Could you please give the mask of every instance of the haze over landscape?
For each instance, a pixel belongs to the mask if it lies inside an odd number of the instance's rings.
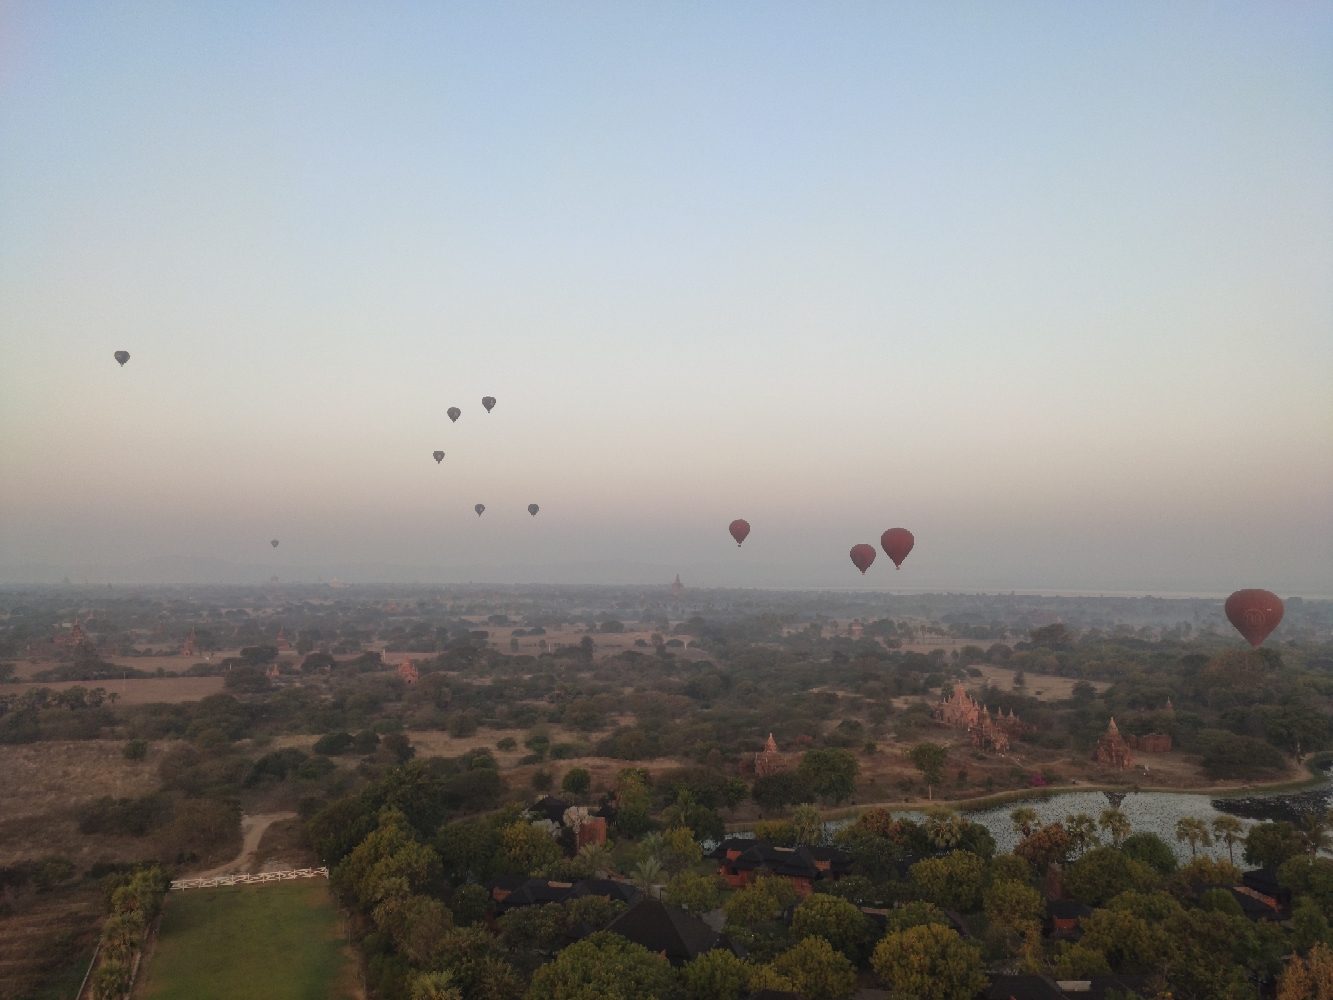
[[[707,586],[966,588],[1223,593],[1242,584],[1310,595],[1333,594],[1333,93],[1328,6],[1012,7],[780,6],[758,19],[743,7],[342,9],[239,4],[171,7],[8,6],[0,61],[0,431],[0,581],[249,582],[268,578],[544,582],[689,582]],[[900,574],[883,561],[861,578],[845,553],[895,523],[912,527],[918,547]],[[755,525],[741,552],[724,533],[733,516]]]

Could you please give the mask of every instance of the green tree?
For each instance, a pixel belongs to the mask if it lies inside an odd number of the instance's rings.
[[[747,964],[726,949],[716,948],[701,955],[686,965],[683,972],[688,1000],[739,1000],[748,994],[747,983],[750,972]]]
[[[1178,842],[1188,842],[1190,846],[1192,857],[1197,857],[1197,848],[1201,845],[1205,847],[1210,846],[1211,838],[1206,823],[1196,817],[1187,816],[1179,819],[1176,824],[1175,835]]]
[[[997,879],[983,894],[983,910],[989,923],[1010,932],[1022,933],[1032,924],[1040,924],[1046,912],[1045,901],[1039,892],[1022,882],[1006,879]]]
[[[1080,945],[1102,954],[1115,971],[1129,971],[1145,970],[1156,964],[1164,955],[1166,943],[1160,931],[1150,926],[1147,921],[1130,910],[1120,909],[1100,909],[1081,922],[1084,932]]]
[[[871,963],[879,979],[896,996],[917,998],[921,1000],[970,1000],[987,986],[980,949],[963,941],[954,929],[936,924],[923,924],[901,932],[889,933],[875,948]]]
[[[1063,863],[1071,850],[1072,842],[1068,832],[1061,824],[1052,824],[1036,831],[1016,845],[1013,853],[1028,862],[1036,878],[1044,877],[1050,864],[1055,863]]]
[[[1130,835],[1131,825],[1127,815],[1117,808],[1109,808],[1102,811],[1098,823],[1100,829],[1108,833],[1111,837],[1113,847],[1120,848],[1123,841]]]
[[[925,859],[911,866],[909,873],[914,887],[922,898],[942,908],[970,912],[978,907],[985,875],[985,863],[983,859],[969,852],[955,850],[945,857]]]
[[[504,828],[501,832],[502,851],[507,871],[523,874],[536,874],[559,859],[562,853],[558,844],[541,829],[530,823],[519,821]]]
[[[561,786],[563,791],[575,797],[583,795],[590,788],[591,780],[590,772],[584,768],[572,768],[563,775]]]
[[[942,782],[944,777],[944,770],[947,759],[947,748],[931,743],[925,742],[916,745],[907,752],[907,756],[921,773],[928,786],[928,797],[933,797],[933,786]]]
[[[858,758],[848,750],[839,747],[820,750],[811,750],[803,754],[797,773],[806,778],[813,792],[827,802],[836,804],[854,795],[854,780],[860,769]]]
[[[666,870],[673,873],[678,873],[696,866],[702,859],[702,846],[695,840],[692,832],[688,827],[680,826],[665,831],[661,838],[662,849],[660,860]]]
[[[1295,958],[1281,976],[1278,986],[1277,1000],[1333,1000],[1333,947],[1323,944],[1311,948],[1308,958]]]
[[[805,1000],[841,1000],[851,995],[856,986],[856,974],[852,963],[826,940],[820,937],[806,937],[774,959],[771,965],[777,973],[790,981],[795,992]]]
[[[750,792],[755,802],[762,808],[772,810],[780,810],[787,805],[814,801],[815,793],[807,775],[797,772],[781,772],[756,779]]]
[[[1296,952],[1303,955],[1319,944],[1333,946],[1333,931],[1327,918],[1314,898],[1310,896],[1300,896],[1294,908],[1292,922],[1292,943]]]
[[[1234,865],[1234,846],[1241,838],[1243,831],[1243,827],[1239,820],[1223,813],[1212,820],[1212,833],[1214,838],[1224,843],[1228,850],[1229,859]]]
[[[617,779],[617,806],[616,825],[621,832],[630,837],[638,836],[650,829],[653,825],[650,814],[652,795],[638,769],[625,768],[621,771]]]
[[[618,935],[599,931],[561,951],[555,960],[539,968],[534,975],[527,995],[529,1000],[631,1000],[653,998],[660,1000],[673,1000],[682,993],[679,977],[664,958]]]
[[[1015,831],[1025,838],[1031,836],[1034,830],[1040,826],[1036,809],[1029,807],[1018,807],[1009,814]]]
[[[442,971],[440,972],[424,972],[415,974],[409,981],[409,990],[410,1000],[463,1000],[463,996],[451,973]]]
[[[861,950],[871,932],[866,919],[857,907],[843,899],[824,893],[814,893],[804,899],[793,911],[790,934],[793,939],[799,940],[809,937],[819,937],[827,941],[838,951],[854,963],[860,960]]]
[[[1256,824],[1250,828],[1244,839],[1243,860],[1248,864],[1266,868],[1278,868],[1290,858],[1303,852],[1303,844],[1298,831],[1293,824],[1285,821],[1275,821]]]
[[[98,966],[91,978],[91,991],[95,1000],[120,1000],[128,991],[130,985],[131,967],[123,961],[105,961]]]
[[[751,925],[770,920],[797,901],[796,893],[787,879],[775,876],[761,876],[749,885],[733,894],[726,902],[725,907],[729,923]]]
[[[1074,899],[1092,906],[1099,906],[1123,892],[1129,891],[1150,892],[1157,886],[1158,878],[1153,869],[1145,863],[1133,860],[1122,852],[1110,847],[1100,847],[1090,851],[1067,868],[1063,876],[1063,886]]]
[[[796,844],[814,846],[823,844],[825,840],[825,826],[822,816],[816,808],[810,805],[802,805],[797,807],[793,814],[791,821],[792,832]]]
[[[1161,875],[1168,875],[1177,869],[1177,862],[1174,852],[1158,835],[1147,832],[1132,834],[1121,844],[1121,850],[1127,857],[1147,864]]]
[[[665,901],[695,914],[707,913],[717,908],[719,899],[719,888],[717,875],[695,875],[688,872],[682,872],[672,877],[667,883],[665,893]]]

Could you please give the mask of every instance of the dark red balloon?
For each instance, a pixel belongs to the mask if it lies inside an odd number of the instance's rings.
[[[1268,591],[1259,589],[1244,589],[1231,594],[1226,601],[1224,607],[1227,618],[1248,642],[1256,649],[1277,627],[1284,616],[1284,605],[1280,598]]]
[[[887,556],[893,561],[896,569],[900,569],[902,563],[911,551],[914,545],[914,537],[910,531],[902,528],[891,528],[883,533],[880,543]]]
[[[731,535],[735,540],[739,548],[751,530],[749,523],[743,519],[735,519],[729,526],[729,531]]]
[[[876,557],[876,551],[872,545],[862,543],[853,546],[850,552],[851,560],[863,575],[873,563]]]

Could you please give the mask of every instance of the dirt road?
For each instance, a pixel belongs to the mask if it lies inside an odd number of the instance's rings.
[[[295,818],[297,814],[293,812],[279,812],[267,814],[247,815],[242,817],[241,824],[243,843],[240,854],[230,862],[214,869],[192,875],[193,878],[207,878],[241,872],[247,872],[267,828],[273,823]]]

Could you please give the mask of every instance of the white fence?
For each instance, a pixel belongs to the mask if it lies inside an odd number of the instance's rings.
[[[170,887],[173,890],[274,882],[321,876],[327,878],[329,874],[327,867],[264,872],[253,874],[242,874],[226,875],[208,878],[172,880]]]

